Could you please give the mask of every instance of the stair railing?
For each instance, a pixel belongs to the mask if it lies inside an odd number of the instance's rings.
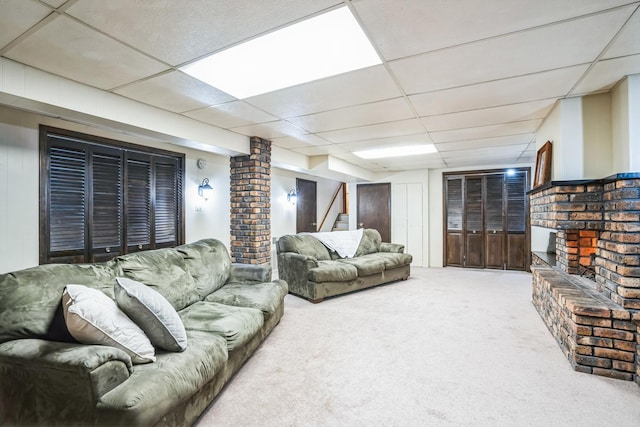
[[[348,200],[347,189],[346,183],[342,182],[338,187],[332,198],[328,208],[327,209],[319,226],[318,226],[316,231],[320,231],[326,220],[336,200],[340,190],[343,190],[343,196],[342,198],[344,213],[348,213],[348,209],[347,200]]]

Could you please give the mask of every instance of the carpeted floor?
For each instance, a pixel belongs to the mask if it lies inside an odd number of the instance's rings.
[[[281,322],[200,419],[197,426],[595,426],[637,427],[640,423],[640,387],[633,383],[574,372],[531,304],[531,276],[527,273],[484,270],[412,268],[412,276],[407,280],[327,300],[315,305],[291,295],[286,296],[285,314]]]

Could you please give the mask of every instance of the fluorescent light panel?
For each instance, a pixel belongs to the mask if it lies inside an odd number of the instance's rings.
[[[347,7],[343,7],[276,31],[212,55],[184,67],[180,70],[239,99],[245,98],[382,63],[380,59],[364,33]]]
[[[390,147],[375,149],[354,152],[355,155],[365,159],[374,159],[390,157],[397,157],[417,155],[434,153],[438,151],[433,144],[426,144],[424,145],[419,145],[399,147]]]

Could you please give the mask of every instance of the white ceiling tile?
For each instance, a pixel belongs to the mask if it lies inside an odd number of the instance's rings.
[[[446,162],[450,159],[463,159],[468,158],[469,160],[478,159],[482,159],[484,160],[494,158],[503,158],[511,156],[517,156],[527,149],[528,144],[522,144],[516,145],[501,146],[499,150],[497,150],[493,147],[488,147],[455,151],[449,151],[440,153]]]
[[[620,80],[627,75],[637,74],[640,73],[640,55],[636,55],[611,59],[597,62],[595,66],[591,68],[585,77],[576,87],[571,95],[587,94],[593,92],[605,91],[609,90]]]
[[[444,1],[403,0],[400,5],[397,1],[379,0],[354,1],[353,3],[371,37],[387,60],[399,58],[452,46],[562,20],[603,10],[630,3],[624,0],[568,0],[560,2],[556,0],[524,0],[520,1],[500,0],[486,1],[468,0]]]
[[[69,0],[39,0],[56,8],[57,8],[61,6]]]
[[[51,13],[51,10],[45,6],[37,2],[29,0],[4,0],[0,2],[0,49],[15,39],[20,35]]]
[[[421,134],[407,135],[387,138],[383,138],[359,141],[351,142],[340,144],[341,146],[345,147],[351,151],[355,151],[379,148],[412,146],[415,145],[434,144],[429,136],[425,133],[419,133]]]
[[[435,132],[431,132],[430,135],[434,142],[438,143],[458,141],[463,141],[473,139],[487,138],[530,133],[531,134],[535,132],[542,122],[542,119],[505,123],[478,127]]]
[[[300,148],[307,148],[310,146],[316,146],[329,145],[330,142],[313,134],[307,134],[303,135],[300,135],[283,137],[279,138],[273,138],[272,141],[273,144],[281,147],[289,149]]]
[[[506,136],[459,141],[443,143],[435,143],[436,147],[439,152],[467,150],[481,148],[486,148],[491,147],[498,148],[507,145],[519,145],[521,146],[535,140],[535,133],[530,133],[528,134],[514,135]]]
[[[357,104],[374,102],[399,97],[401,93],[384,66],[380,65],[300,85],[249,98],[247,102],[282,118],[287,118],[348,107]]]
[[[561,23],[428,53],[391,62],[389,65],[407,94],[413,94],[466,85],[505,78],[586,63],[595,60],[631,14],[632,6],[604,13]],[[425,70],[417,74],[416,70]],[[577,38],[581,43],[574,43]]]
[[[464,158],[456,159],[450,159],[446,161],[448,168],[469,168],[473,169],[482,168],[486,168],[488,164],[492,167],[501,166],[510,166],[523,164],[522,163],[519,156],[512,156],[508,157],[488,157],[469,159]]]
[[[550,98],[541,100],[468,111],[424,117],[421,119],[426,128],[431,132],[446,130],[475,127],[486,125],[545,118],[555,103],[557,98]]]
[[[616,39],[603,55],[603,59],[636,54],[640,54],[640,9],[637,9],[634,14],[624,27]]]
[[[255,35],[269,31],[341,3],[335,0],[279,0],[277,6],[269,2],[256,2],[252,0],[191,0],[187,3],[173,0],[111,0],[107,1],[80,1],[69,8],[68,13],[128,44],[149,53],[153,56],[174,65],[180,64],[248,39]]]
[[[344,148],[333,144],[318,146],[295,149],[293,151],[309,156],[326,155],[334,155],[347,152]]]
[[[320,132],[319,135],[334,143],[339,143],[363,140],[415,134],[426,131],[417,119],[409,119],[366,126],[350,128],[346,129],[327,132]]]
[[[251,124],[230,128],[233,131],[248,136],[257,136],[261,138],[268,139],[276,138],[280,137],[302,135],[307,132],[291,124],[284,121],[276,121],[272,122],[257,124]]]
[[[210,124],[224,128],[229,128],[247,125],[253,123],[263,123],[277,120],[277,118],[247,104],[241,101],[234,101],[198,110],[188,111],[185,115]]]
[[[103,89],[110,89],[160,72],[166,69],[164,65],[145,56],[136,51],[84,26],[65,16],[58,16],[51,22],[19,43],[5,55],[9,58],[46,71],[83,83]]]
[[[139,81],[116,90],[115,92],[122,95],[139,101],[175,112],[184,112],[208,106],[220,104],[232,101],[233,97],[210,86],[179,71],[173,71],[147,80]]]
[[[409,98],[420,116],[426,116],[465,111],[555,97],[565,96],[588,67],[587,65],[577,66],[495,81],[457,88],[410,96]]]
[[[289,121],[313,133],[322,132],[353,127],[360,127],[373,124],[408,119],[413,117],[413,113],[403,97],[394,99],[359,105],[305,116],[289,118]]]

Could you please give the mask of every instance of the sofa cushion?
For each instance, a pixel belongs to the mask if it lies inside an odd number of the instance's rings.
[[[264,321],[263,313],[259,310],[252,308],[231,306],[207,301],[202,301],[194,304],[180,311],[179,313],[187,330],[195,330],[215,333],[225,338],[227,342],[227,346],[229,351],[242,346],[257,333],[263,325]]]
[[[340,259],[339,262],[340,262],[352,265],[356,268],[358,272],[358,276],[367,276],[375,274],[380,273],[385,270],[385,262],[374,254],[364,255],[360,257],[344,259]]]
[[[298,234],[296,235],[290,235],[282,236],[278,241],[278,245],[280,252],[293,252],[311,257],[317,260],[329,260],[331,259],[329,251],[325,245],[317,239],[308,234]]]
[[[173,248],[168,248],[127,254],[116,258],[116,275],[130,278],[151,287],[165,297],[177,311],[201,299],[196,291],[196,282],[187,270],[182,254]]]
[[[155,351],[149,340],[142,330],[123,312],[119,309],[115,302],[99,290],[80,285],[69,284],[65,288],[63,295],[63,306],[65,320],[69,331],[74,338],[84,344],[94,344],[111,346],[122,349],[130,356],[133,363],[146,363],[155,361],[154,355]]]
[[[361,240],[355,255],[355,257],[379,252],[382,241],[380,233],[375,229],[365,229]]]
[[[168,301],[159,293],[151,288],[139,282],[126,278],[116,278],[115,289],[115,297],[118,305],[146,334],[154,346],[169,351],[183,351],[187,345],[186,331],[178,314]]]
[[[308,271],[308,280],[316,283],[325,282],[339,282],[352,280],[357,278],[358,274],[358,270],[355,266],[335,260],[329,261],[318,261],[318,267],[313,268]]]
[[[412,260],[412,256],[410,254],[400,253],[394,253],[380,252],[375,254],[371,254],[370,256],[374,256],[384,261],[386,271],[387,270],[411,264]]]
[[[102,396],[98,404],[98,425],[155,425],[163,415],[171,411],[177,403],[186,400],[213,379],[215,375],[221,373],[228,358],[228,352],[225,339],[219,335],[198,331],[186,331],[189,345],[185,351],[180,353],[170,352],[158,352],[156,364],[136,365],[130,377],[117,387]]]
[[[280,280],[276,280],[272,282],[258,283],[229,283],[206,297],[206,301],[219,303],[228,305],[254,308],[260,310],[266,314],[273,314],[281,303],[288,290],[286,281]]]
[[[76,265],[66,264],[53,264],[43,265],[19,271],[0,275],[0,343],[13,339],[24,338],[41,338],[59,341],[76,342],[67,330],[62,311],[62,294],[65,286],[70,283],[82,284],[101,290],[109,296],[113,296],[113,286],[115,275],[109,264],[99,264]]]
[[[213,239],[206,239],[185,245],[179,246],[175,249],[182,254],[184,258],[186,267],[196,283],[196,291],[201,299],[225,284],[228,279],[230,273],[231,259],[226,247],[220,241]]]

